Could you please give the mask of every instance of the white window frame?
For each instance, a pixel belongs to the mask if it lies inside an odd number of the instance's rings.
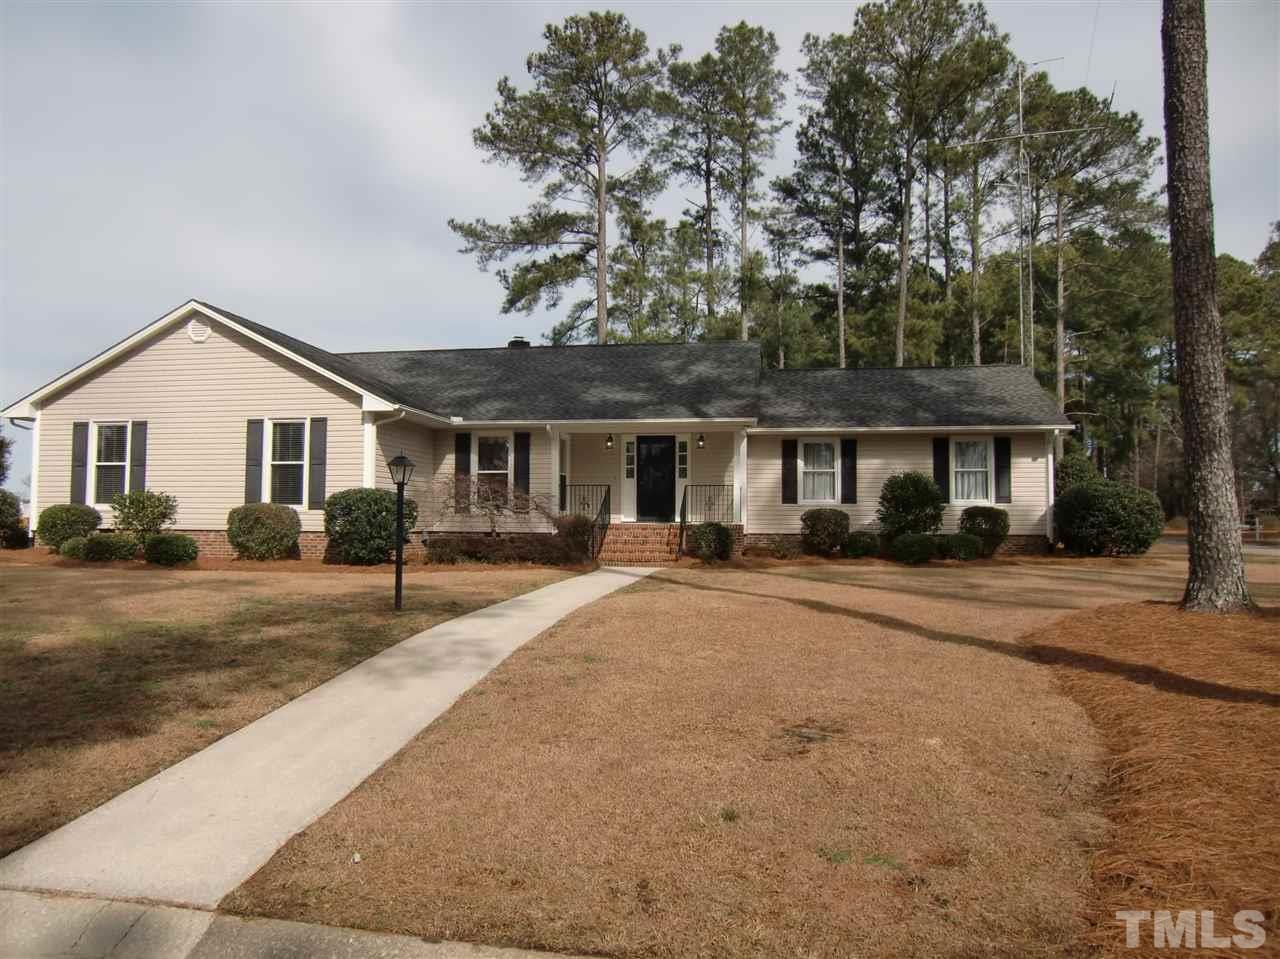
[[[840,443],[838,438],[833,436],[804,436],[797,439],[796,472],[797,505],[838,506],[841,500],[841,478]],[[804,447],[806,443],[814,444],[827,443],[833,447],[834,494],[832,499],[805,499],[803,493],[804,487],[803,478],[805,470],[804,463]]]
[[[951,503],[959,505],[994,505],[995,485],[994,457],[994,436],[989,434],[966,434],[950,436],[949,460]],[[987,498],[963,499],[958,496],[957,472],[961,472],[957,465],[956,444],[960,442],[985,442],[987,453]],[[976,472],[976,470],[965,469],[964,472]]]
[[[478,490],[482,473],[479,468],[479,448],[481,439],[492,439],[496,438],[505,439],[507,443],[507,502],[510,507],[514,488],[514,463],[515,459],[514,440],[514,431],[486,431],[473,434],[471,454],[471,479]],[[496,474],[500,471],[484,471],[489,474]]]
[[[111,508],[111,503],[97,503],[98,440],[99,428],[105,426],[125,426],[125,452],[123,493],[130,492],[132,444],[132,420],[122,419],[105,419],[100,421],[91,421],[88,456],[88,487],[86,491],[86,501],[93,501],[93,505],[100,511]],[[104,465],[121,465],[118,463],[112,462]]]
[[[261,502],[274,504],[272,476],[274,468],[273,446],[274,426],[278,424],[301,423],[304,429],[304,437],[302,467],[302,492],[300,504],[284,504],[300,512],[308,511],[309,492],[310,420],[306,417],[282,417],[273,419],[264,417],[263,454],[263,487],[261,491]],[[283,463],[294,463],[297,461],[279,461]]]

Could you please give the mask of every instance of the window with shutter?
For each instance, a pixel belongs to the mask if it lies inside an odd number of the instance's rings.
[[[272,421],[270,473],[271,471],[271,502],[287,505],[302,506],[304,502],[304,485],[306,438],[306,421]]]
[[[97,438],[94,466],[94,503],[101,505],[110,504],[114,496],[126,492],[127,482],[129,425],[125,423],[98,423],[96,427]]]

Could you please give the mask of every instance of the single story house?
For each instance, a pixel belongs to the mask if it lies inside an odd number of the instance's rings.
[[[1012,548],[1041,549],[1052,539],[1053,435],[1071,427],[1026,367],[765,370],[758,345],[750,342],[533,347],[518,338],[499,348],[333,353],[201,301],[191,300],[0,411],[33,429],[32,513],[54,503],[92,503],[111,525],[110,499],[117,492],[149,487],[178,497],[177,528],[196,537],[206,554],[227,554],[227,511],[245,502],[274,501],[299,510],[304,555],[322,555],[325,495],[350,487],[392,488],[386,462],[402,451],[417,465],[407,492],[419,503],[419,525],[425,533],[489,529],[491,519],[471,496],[525,497],[524,505],[495,518],[503,533],[550,533],[554,514],[572,512],[609,520],[603,560],[662,559],[679,519],[728,522],[748,546],[798,539],[802,513],[820,505],[845,510],[853,528],[874,528],[880,487],[890,474],[915,469],[933,476],[948,497],[945,526],[952,530],[965,506],[991,503],[1009,511]]]

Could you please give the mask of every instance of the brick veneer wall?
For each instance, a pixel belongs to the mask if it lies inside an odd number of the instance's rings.
[[[1049,539],[1042,535],[1010,535],[997,551],[997,555],[1019,555],[1042,554],[1049,552]],[[802,547],[800,533],[747,533],[744,538],[746,548],[771,550],[782,546],[799,551]]]

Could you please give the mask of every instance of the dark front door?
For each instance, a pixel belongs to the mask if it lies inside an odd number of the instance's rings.
[[[675,453],[675,439],[671,436],[638,436],[636,462],[636,493],[637,519],[642,522],[673,522],[675,513],[676,460]]]

